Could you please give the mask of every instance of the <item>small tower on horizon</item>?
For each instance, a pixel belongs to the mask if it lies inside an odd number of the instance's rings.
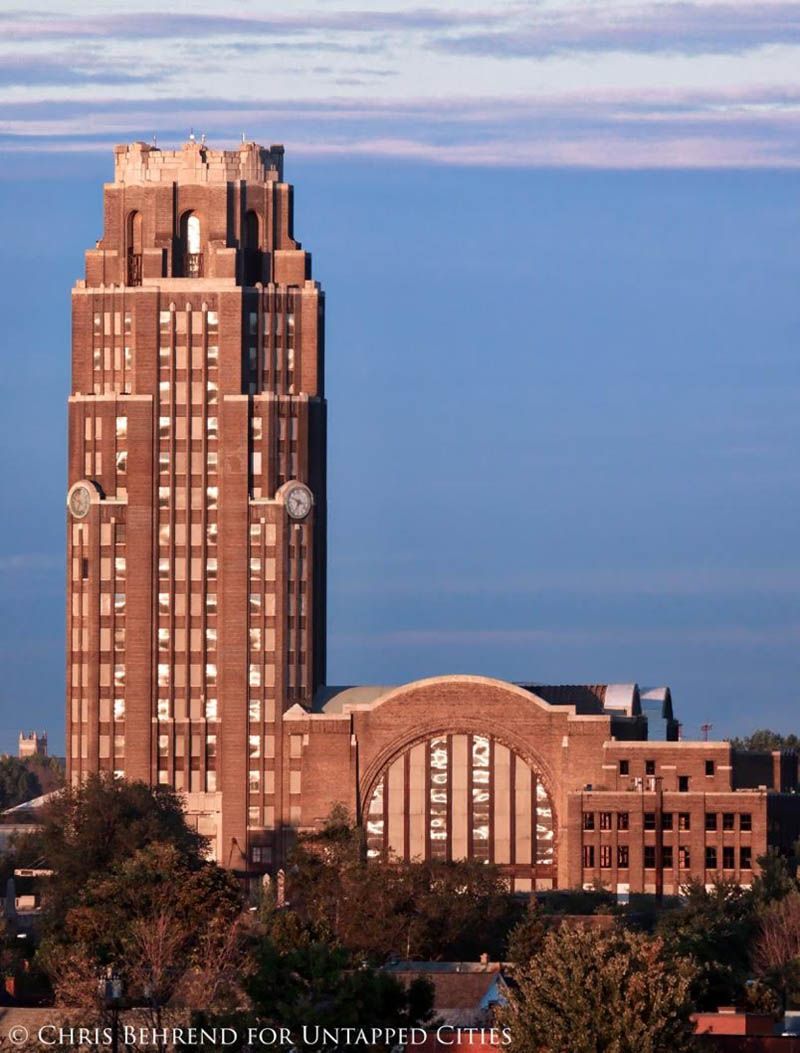
[[[27,733],[20,732],[18,738],[18,759],[25,759],[35,756],[47,756],[47,732],[36,733],[32,731]]]

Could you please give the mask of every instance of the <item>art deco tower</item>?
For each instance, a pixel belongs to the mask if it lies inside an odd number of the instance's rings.
[[[310,277],[310,258],[292,235],[292,189],[282,179],[283,147],[245,143],[236,151],[215,151],[193,140],[173,152],[138,143],[115,148],[115,180],[104,188],[104,237],[86,255],[86,277],[73,290],[72,391],[69,401],[67,696],[68,767],[71,781],[100,770],[173,787],[186,793],[188,811],[224,866],[258,871],[280,857],[282,836],[299,818],[299,789],[289,771],[282,716],[295,703],[307,707],[325,672],[325,483],[326,437],[323,361],[323,295]]]

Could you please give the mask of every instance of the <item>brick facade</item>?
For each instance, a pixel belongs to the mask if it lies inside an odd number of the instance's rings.
[[[636,685],[518,685],[477,677],[448,676],[392,688],[332,688],[325,685],[326,467],[323,296],[292,230],[292,189],[282,180],[283,148],[244,143],[238,151],[214,151],[193,140],[172,152],[137,143],[115,148],[115,180],[104,188],[104,236],[86,255],[86,276],[73,290],[72,391],[69,401],[67,668],[67,761],[71,781],[100,770],[173,787],[185,794],[188,812],[225,866],[252,874],[279,866],[295,831],[316,828],[339,802],[366,824],[370,855],[449,859],[467,856],[500,864],[519,891],[600,883],[619,891],[674,891],[691,876],[707,881],[718,873],[749,883],[768,843],[788,847],[798,834],[797,759],[794,755],[736,755],[726,743],[679,743],[668,690],[641,692]]]

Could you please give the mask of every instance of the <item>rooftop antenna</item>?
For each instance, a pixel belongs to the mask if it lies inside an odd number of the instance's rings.
[[[712,723],[705,723],[701,724],[700,729],[703,735],[704,742],[709,740],[709,734],[713,727]]]

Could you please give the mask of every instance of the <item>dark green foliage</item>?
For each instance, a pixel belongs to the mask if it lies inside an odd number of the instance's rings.
[[[519,965],[526,965],[541,950],[548,929],[543,910],[533,896],[525,913],[509,933],[506,958],[509,961]]]
[[[668,952],[676,956],[690,957],[699,965],[694,987],[694,995],[699,1006],[711,1010],[721,1005],[738,1004],[743,1001],[746,982],[751,974],[750,949],[757,929],[756,900],[751,890],[742,888],[732,881],[716,881],[709,892],[701,882],[692,882],[684,888],[685,900],[682,908],[664,913],[658,921],[657,932],[663,939]]]
[[[263,913],[263,932],[254,950],[254,970],[244,983],[260,1022],[290,1029],[297,1048],[350,1049],[347,1043],[315,1042],[317,1027],[333,1029],[407,1027],[422,1025],[432,1018],[433,988],[426,980],[415,981],[407,989],[393,977],[363,964],[348,950],[288,909],[276,910],[269,906]]]
[[[793,733],[786,735],[767,729],[758,729],[749,735],[742,738],[736,737],[730,740],[731,745],[738,749],[758,751],[767,751],[783,749],[800,749],[800,738]]]
[[[0,811],[10,808],[30,800],[42,794],[42,785],[35,771],[25,762],[13,757],[2,757],[0,761]]]

